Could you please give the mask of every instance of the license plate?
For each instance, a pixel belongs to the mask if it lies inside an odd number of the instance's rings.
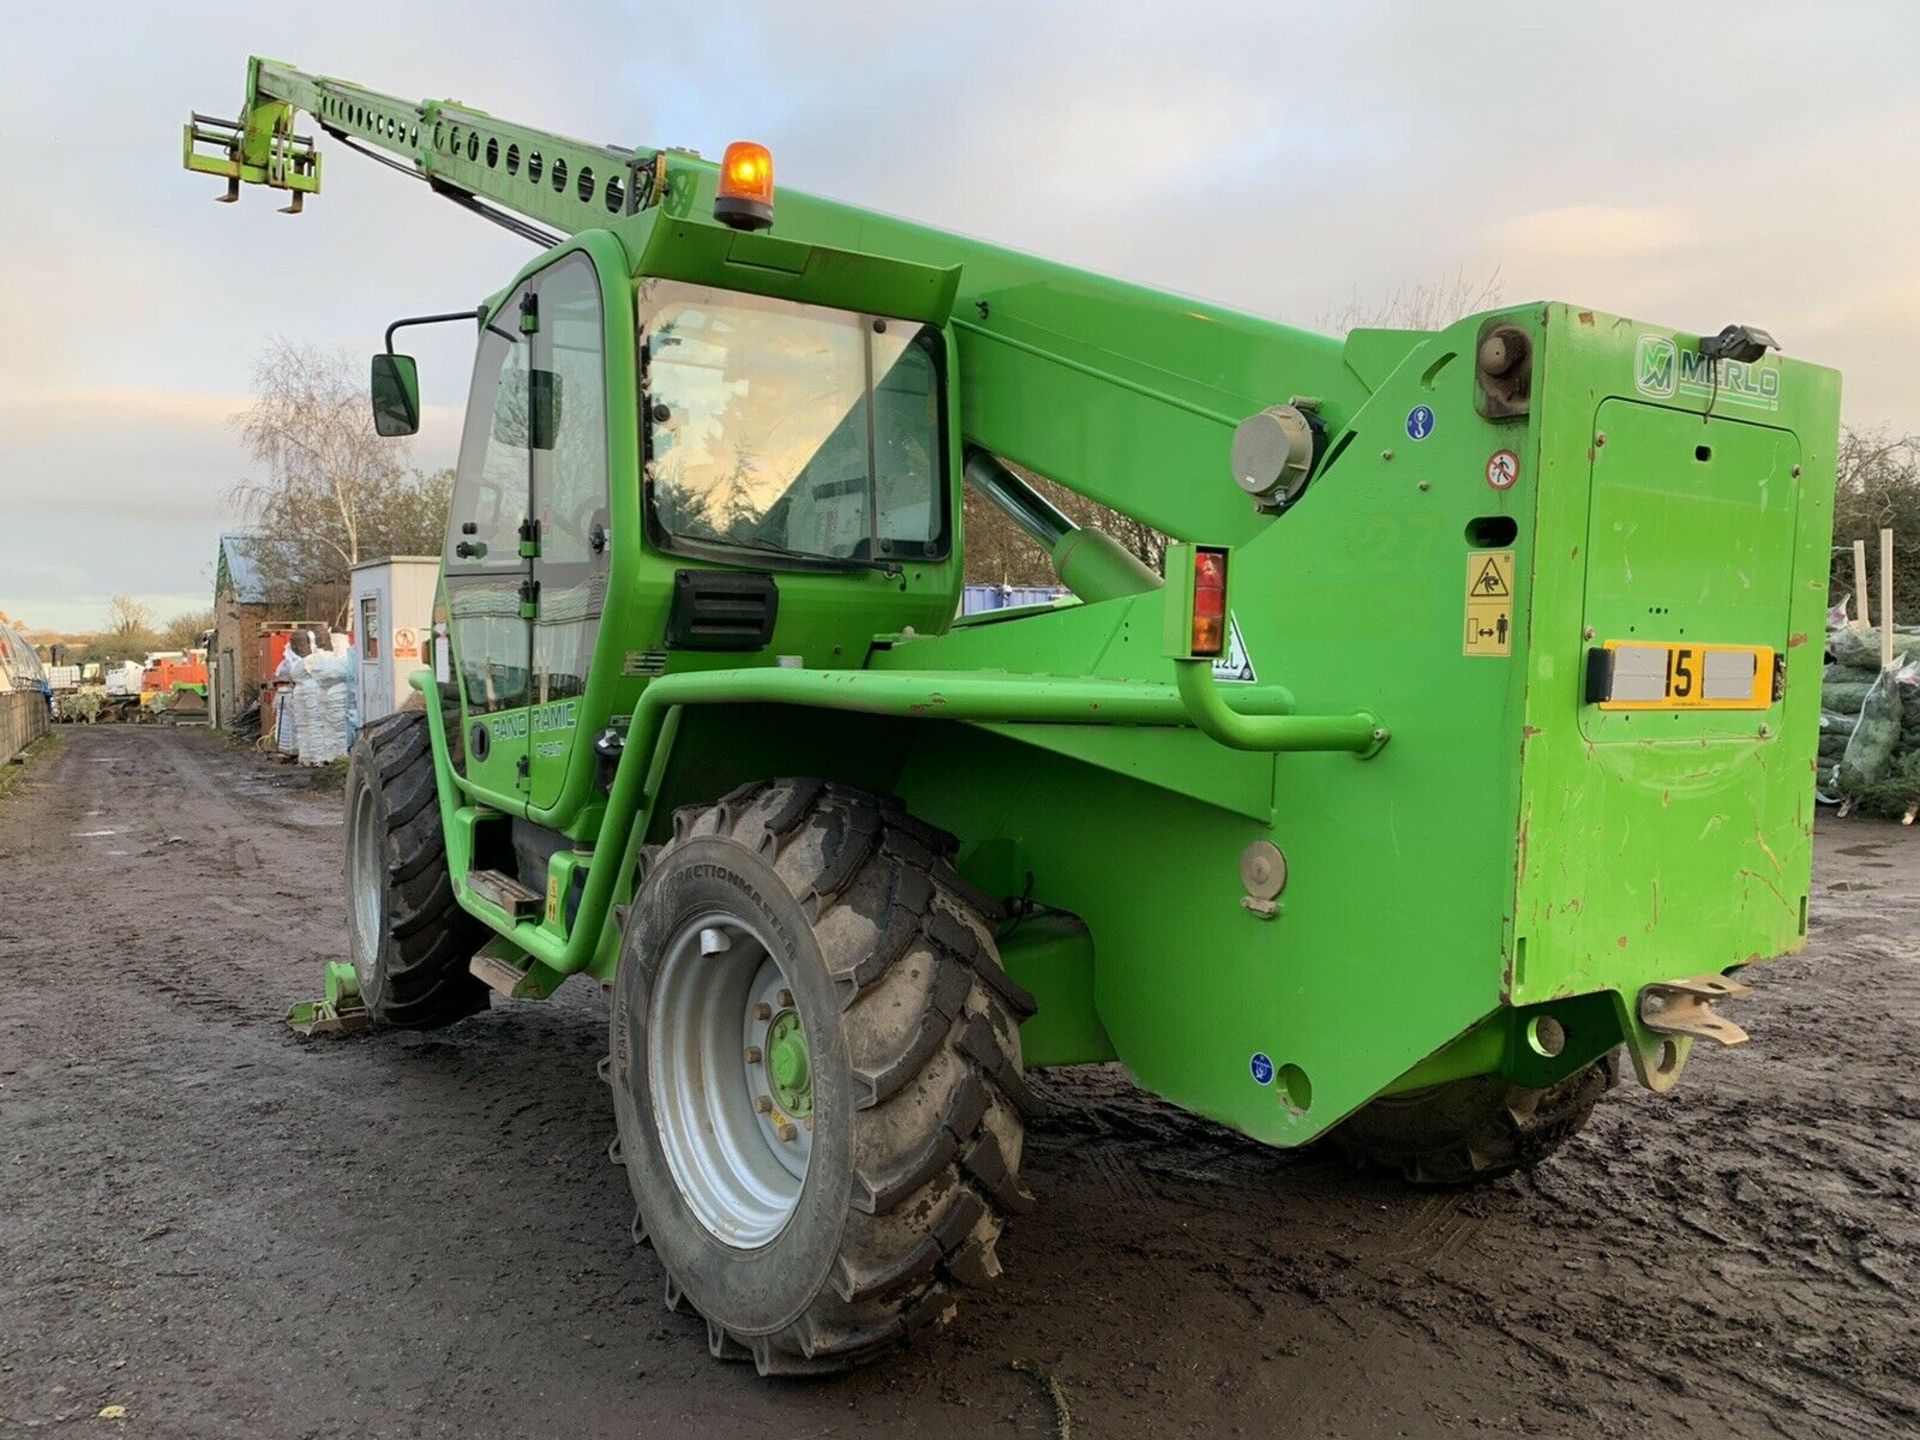
[[[1775,651],[1770,647],[1703,644],[1610,641],[1589,652],[1587,699],[1604,710],[1766,709],[1775,701]]]

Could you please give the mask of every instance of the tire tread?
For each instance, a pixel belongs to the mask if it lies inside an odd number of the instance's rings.
[[[710,1346],[716,1355],[750,1354],[762,1375],[814,1374],[844,1369],[874,1357],[952,1314],[952,1290],[999,1275],[996,1245],[1005,1217],[1032,1208],[1032,1196],[1019,1182],[1020,1117],[1034,1102],[1021,1072],[1017,1021],[1033,1013],[1032,997],[1004,974],[990,941],[989,918],[952,865],[954,837],[908,814],[898,800],[814,779],[786,779],[745,785],[714,806],[681,810],[660,863],[667,864],[676,845],[697,834],[728,837],[774,862],[806,838],[817,842],[817,863],[793,893],[817,926],[855,897],[876,918],[873,942],[858,956],[836,956],[824,941],[820,950],[843,989],[842,1025],[849,1031],[891,1038],[879,1064],[854,1071],[869,1092],[856,1109],[851,1213],[824,1291],[798,1320],[771,1334],[743,1335],[710,1323]],[[877,1149],[891,1104],[912,1105],[912,1088],[942,1065],[961,1067],[940,1112],[904,1156]],[[931,958],[923,1008],[906,1023],[886,1013],[879,992],[894,970],[917,955]]]
[[[486,937],[485,927],[460,907],[454,895],[437,804],[437,787],[425,712],[405,709],[362,729],[355,746],[354,769],[367,771],[381,788],[379,813],[386,827],[386,897],[382,908],[384,993],[369,1001],[376,1020],[395,1028],[427,1029],[445,1026],[487,1007],[490,992],[467,970],[471,959]]]

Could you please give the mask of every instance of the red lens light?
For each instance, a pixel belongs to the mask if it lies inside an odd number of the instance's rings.
[[[1196,547],[1194,554],[1194,576],[1191,642],[1192,653],[1199,656],[1218,656],[1225,651],[1227,553],[1224,549]]]

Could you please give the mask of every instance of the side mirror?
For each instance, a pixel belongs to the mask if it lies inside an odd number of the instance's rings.
[[[380,352],[371,358],[371,398],[376,432],[383,437],[409,436],[418,432],[420,421],[419,392],[416,361],[412,356]]]
[[[535,369],[528,371],[511,370],[502,375],[493,417],[492,438],[502,445],[549,452],[555,446],[562,413],[562,377],[557,371]]]

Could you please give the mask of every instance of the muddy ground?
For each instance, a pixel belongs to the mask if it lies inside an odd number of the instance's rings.
[[[1007,1278],[907,1356],[828,1382],[771,1384],[709,1358],[699,1322],[663,1312],[658,1265],[629,1244],[626,1181],[606,1160],[610,1107],[593,1069],[605,1041],[604,1001],[585,985],[544,1005],[507,1003],[449,1032],[301,1044],[279,1022],[343,947],[338,800],[294,773],[191,730],[69,729],[0,806],[0,1434],[294,1437],[1050,1436],[1055,1403],[1027,1365],[1049,1367],[1064,1391],[1076,1436],[1513,1434],[1845,1437],[1920,1434],[1920,832],[1853,820],[1823,826],[1810,949],[1761,973],[1761,995],[1739,1009],[1756,1043],[1699,1058],[1672,1099],[1623,1088],[1557,1163],[1474,1193],[1421,1194],[1352,1174],[1328,1156],[1267,1152],[1134,1093],[1108,1069],[1049,1078],[1026,1169],[1042,1205],[1010,1234]]]

